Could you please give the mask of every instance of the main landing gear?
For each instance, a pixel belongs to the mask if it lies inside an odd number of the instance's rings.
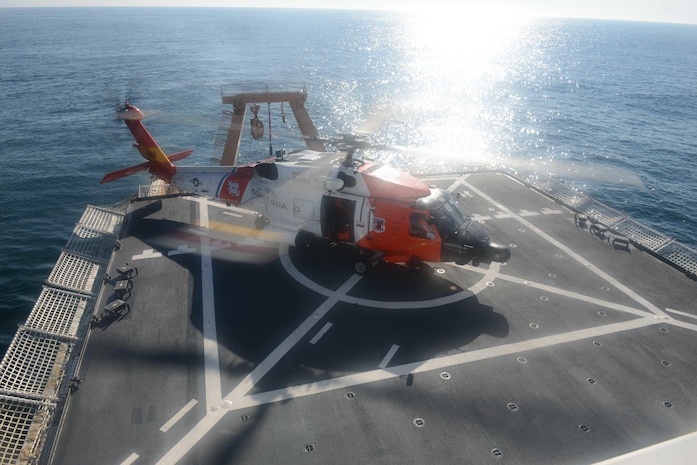
[[[362,276],[366,275],[382,258],[382,254],[368,249],[359,248],[355,251],[354,262],[354,272],[359,275]]]
[[[433,268],[424,262],[418,257],[412,256],[407,261],[405,264],[409,273],[415,276],[427,276],[433,274]]]
[[[355,273],[364,276],[381,260],[382,254],[369,249],[358,247],[352,244],[332,241],[318,237],[311,233],[304,231],[300,231],[295,238],[295,245],[299,250],[308,251],[321,248],[328,253],[338,253],[347,258],[351,261]]]

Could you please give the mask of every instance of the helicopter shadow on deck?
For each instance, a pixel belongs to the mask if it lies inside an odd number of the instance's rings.
[[[380,264],[350,290],[345,301],[339,301],[262,379],[256,380],[256,391],[263,391],[312,382],[376,368],[393,344],[400,347],[389,365],[419,362],[464,349],[468,344],[484,334],[496,338],[505,338],[510,330],[506,319],[455,283],[436,275],[426,276],[412,275],[402,265]],[[327,298],[304,287],[288,274],[278,262],[263,266],[244,266],[228,262],[219,264],[221,276],[234,276],[234,287],[242,291],[234,292],[226,299],[216,295],[218,340],[228,351],[221,351],[221,370],[230,383],[229,388],[234,388],[235,379],[248,373],[252,367],[257,366],[289,334],[312,314]],[[291,247],[289,254],[295,266],[306,276],[319,276],[322,285],[329,289],[339,288],[353,273],[344,256],[305,254]],[[385,301],[426,301],[423,308],[389,308],[351,303],[352,296]],[[463,297],[445,305],[431,306],[428,300],[460,293]],[[310,342],[328,322],[332,328],[317,341]]]
[[[170,250],[175,249],[183,243],[192,242],[196,245],[200,244],[200,239],[192,232],[197,226],[184,222],[176,220],[176,212],[172,211],[170,204],[159,200],[147,202],[130,212],[125,219],[119,239],[124,239],[129,236],[136,238],[165,256]],[[193,203],[190,208],[194,208]]]

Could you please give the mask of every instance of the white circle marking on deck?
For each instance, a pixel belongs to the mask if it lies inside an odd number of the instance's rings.
[[[450,295],[432,299],[415,301],[385,301],[358,297],[345,294],[339,297],[339,301],[370,307],[392,309],[412,309],[441,306],[461,301],[473,296],[477,294],[488,287],[487,282],[493,282],[500,269],[500,265],[496,262],[492,262],[489,268],[483,275],[479,281],[468,288],[456,293]],[[294,266],[288,252],[288,244],[282,243],[279,248],[279,255],[281,263],[288,274],[301,284],[310,289],[322,295],[327,296],[334,295],[336,291],[323,286],[307,277]]]

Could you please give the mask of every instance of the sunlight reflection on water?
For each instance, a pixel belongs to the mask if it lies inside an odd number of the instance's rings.
[[[381,140],[410,147],[409,153],[390,158],[400,158],[412,167],[440,171],[466,168],[475,165],[501,165],[515,149],[517,142],[510,136],[515,127],[521,127],[521,117],[528,119],[523,135],[528,138],[538,137],[534,115],[525,114],[524,99],[512,86],[529,66],[529,61],[540,55],[535,49],[540,43],[534,20],[500,15],[496,12],[479,10],[466,14],[449,15],[436,12],[406,15],[391,31],[391,41],[401,43],[401,53],[395,67],[402,70],[396,97],[379,108],[389,108],[389,115],[379,135]]]

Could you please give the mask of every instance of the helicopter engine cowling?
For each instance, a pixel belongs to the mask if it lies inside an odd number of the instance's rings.
[[[330,191],[340,191],[344,186],[344,182],[342,179],[333,177],[321,176],[319,180],[323,188]]]

